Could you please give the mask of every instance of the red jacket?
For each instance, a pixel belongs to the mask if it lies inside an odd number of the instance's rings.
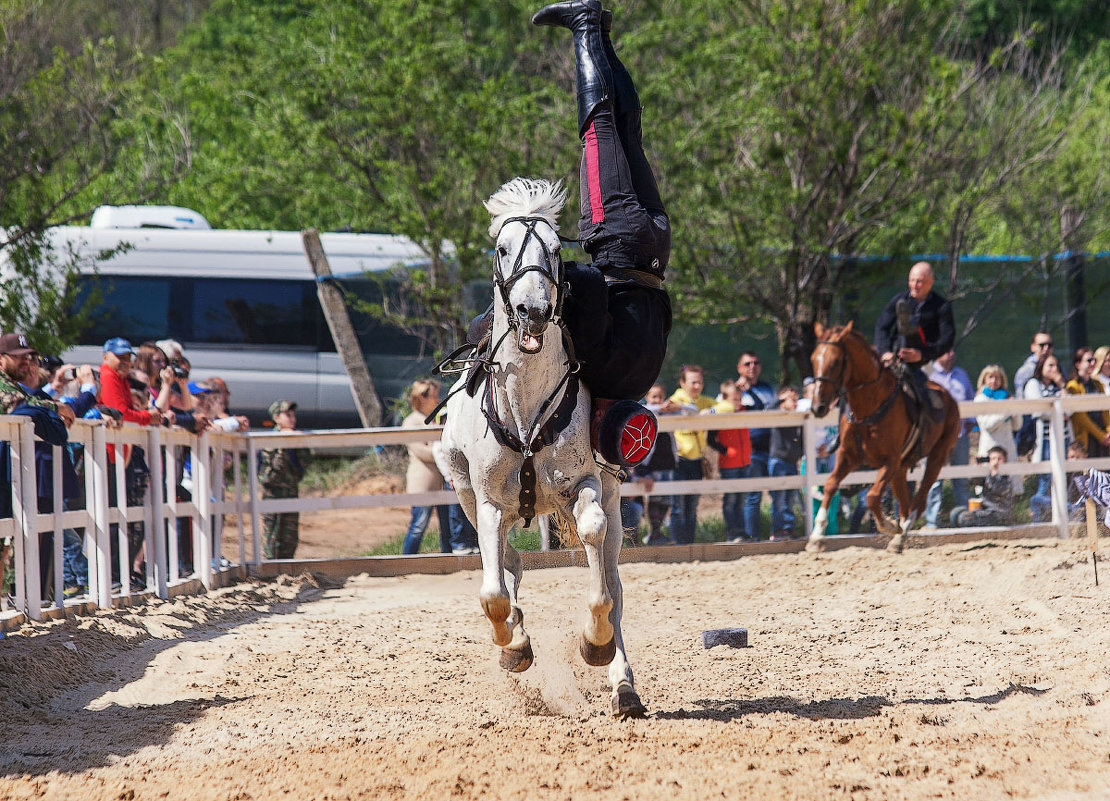
[[[132,400],[129,381],[105,363],[100,366],[100,388],[99,403],[120,411],[124,421],[147,425],[151,425],[152,419],[149,411],[136,409]],[[115,462],[115,452],[113,446],[108,446],[107,453],[110,462]],[[130,446],[124,446],[124,457],[126,461],[130,454]]]
[[[751,446],[749,433],[748,429],[732,429],[716,431],[716,438],[719,443],[726,448],[726,452],[719,455],[718,468],[736,468],[748,466],[751,460]]]

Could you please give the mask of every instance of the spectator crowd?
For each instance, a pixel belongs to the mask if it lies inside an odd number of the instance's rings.
[[[923,526],[927,532],[943,527],[1007,525],[1025,520],[1042,524],[1052,520],[1051,477],[1047,472],[1027,479],[999,472],[1004,465],[1024,458],[1035,463],[1049,460],[1055,437],[1048,412],[1026,415],[995,411],[990,402],[1015,398],[1054,398],[1064,395],[1108,395],[1106,409],[1065,416],[1063,448],[1069,459],[1110,457],[1110,346],[1080,348],[1061,363],[1051,332],[1037,331],[1030,340],[1030,352],[1011,377],[999,363],[986,364],[972,377],[957,362],[957,351],[951,347],[927,365],[926,375],[959,402],[975,401],[983,410],[963,420],[949,464],[967,465],[973,457],[988,473],[978,479],[939,480],[930,488]],[[655,449],[630,477],[643,491],[643,497],[625,498],[621,511],[628,536],[646,544],[688,544],[696,541],[698,514],[706,511],[705,499],[697,494],[655,495],[655,482],[716,477],[727,479],[795,476],[806,470],[800,427],[753,427],[717,431],[681,430],[659,436]],[[669,394],[665,382],[656,383],[642,402],[658,415],[697,415],[765,410],[808,411],[813,381],[807,377],[800,389],[783,383],[776,390],[764,380],[758,353],[745,350],[737,360],[736,375],[720,382],[715,400],[703,395],[707,378],[701,366],[682,365],[675,390]],[[719,496],[720,526],[707,525],[700,539],[738,543],[799,538],[805,534],[801,514],[813,514],[817,505],[805,510],[798,490],[772,489],[746,492],[725,492]],[[864,486],[854,498],[831,500],[829,533],[841,533],[837,517],[843,518],[848,534],[863,531],[865,525]],[[832,471],[838,442],[836,413],[818,425],[815,468],[820,474]],[[1018,518],[1018,504],[1026,496],[1029,516]],[[1077,504],[1068,506],[1077,515]]]
[[[37,440],[35,454],[39,514],[81,508],[84,455],[79,443],[69,443],[68,431],[77,418],[104,420],[106,425],[175,426],[192,432],[249,430],[250,420],[231,411],[229,386],[220,377],[191,381],[191,364],[181,345],[171,339],[133,345],[119,336],[104,342],[101,365],[74,365],[40,353],[22,333],[0,334],[0,413],[30,417]],[[833,467],[839,442],[836,412],[817,425],[816,465],[806,465],[801,426],[751,426],[709,431],[692,428],[660,433],[651,454],[628,476],[643,491],[622,501],[621,511],[627,534],[643,544],[691,544],[697,539],[737,543],[794,539],[804,535],[804,517],[816,509],[796,489],[777,487],[773,479],[793,477],[810,469],[826,474]],[[1020,416],[995,409],[992,402],[1012,398],[1055,398],[1064,395],[1110,395],[1110,346],[1080,348],[1061,362],[1051,332],[1037,331],[1030,340],[1029,353],[1011,377],[999,363],[983,365],[974,382],[951,346],[923,365],[929,378],[959,402],[974,401],[976,414],[963,419],[950,464],[965,465],[974,455],[988,473],[978,479],[938,480],[930,489],[923,527],[1001,525],[1016,523],[1018,500],[1027,495],[1030,520],[1036,524],[1052,520],[1051,475],[1030,476],[1028,494],[1022,477],[1000,472],[1008,461],[1049,461],[1057,435],[1048,412]],[[697,364],[682,364],[672,391],[663,380],[653,385],[641,402],[659,416],[688,416],[772,410],[808,411],[815,385],[809,377],[799,386],[767,383],[758,352],[745,349],[736,361],[736,371],[708,392],[706,371]],[[457,504],[413,506],[401,553],[418,554],[430,522],[436,519],[441,553],[469,554],[477,551],[477,534]],[[82,530],[64,529],[61,565],[54,565],[53,531],[40,534],[40,581],[46,595],[60,570],[66,599],[88,592],[88,563]],[[276,447],[259,450],[258,475],[263,498],[294,498],[312,457],[306,449]],[[1110,399],[1103,409],[1072,414],[1065,421],[1063,447],[1071,458],[1110,456]],[[727,491],[720,495],[720,527],[698,522],[707,500],[697,493],[657,494],[656,483],[710,479],[768,478],[765,490]],[[142,522],[129,522],[126,534],[128,575],[120,575],[119,532],[112,530],[112,579],[116,592],[127,582],[133,591],[147,588],[151,577],[146,562],[147,533]],[[425,493],[452,489],[436,442],[408,444],[407,493]],[[150,459],[167,457],[129,445],[107,448],[110,467],[122,461],[126,505],[141,506],[150,499]],[[262,515],[262,539],[266,559],[292,559],[299,543],[299,517],[295,511]],[[439,407],[441,388],[434,380],[420,380],[411,385],[403,428],[427,428],[426,417]],[[863,531],[865,489],[831,499],[828,533]],[[195,491],[188,447],[173,458],[175,501],[188,501]],[[278,432],[296,431],[296,402],[279,398],[269,407],[270,424]],[[2,442],[0,456],[0,516],[12,516],[9,444]],[[188,518],[178,521],[178,568],[183,576],[193,571]],[[115,468],[107,470],[110,507],[120,504]],[[61,455],[61,486],[55,486],[55,445]]]
[[[116,427],[125,422],[143,426],[176,426],[198,434],[207,430],[246,431],[251,426],[247,417],[230,412],[230,392],[225,381],[216,377],[198,383],[190,380],[191,366],[180,344],[172,340],[145,342],[136,348],[125,338],[115,337],[105,341],[100,365],[75,365],[39,352],[22,332],[0,334],[0,413],[31,418],[36,439],[35,464],[39,514],[84,508],[83,474],[86,469],[84,450],[80,442],[70,442],[69,432],[76,419],[96,419]],[[190,500],[193,489],[189,448],[180,448],[171,462],[164,453],[150,454],[137,445],[108,446],[108,506],[119,507],[116,463],[123,462],[124,496],[127,506],[142,506],[150,497],[151,458],[177,466],[174,501]],[[88,562],[83,529],[66,528],[62,533],[62,563],[55,566],[53,531],[39,533],[40,583],[44,595],[51,596],[57,572],[61,573],[64,598],[74,598],[88,593]],[[143,522],[128,522],[126,534],[128,575],[121,574],[119,525],[113,524],[111,532],[111,579],[115,593],[127,582],[131,592],[146,589],[152,576],[147,568],[146,533]],[[0,442],[0,517],[12,517],[10,444]],[[192,543],[189,519],[178,519],[178,574],[192,573]],[[54,486],[54,454],[61,455],[61,486]],[[11,548],[6,548],[0,566],[7,570]]]

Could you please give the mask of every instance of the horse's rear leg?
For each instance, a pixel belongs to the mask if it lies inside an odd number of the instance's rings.
[[[642,717],[647,711],[634,687],[632,670],[628,661],[623,640],[621,623],[623,612],[623,591],[618,571],[619,553],[622,545],[623,531],[620,518],[619,499],[619,484],[607,476],[602,479],[604,483],[604,506],[606,513],[607,525],[603,548],[606,583],[614,603],[608,617],[613,628],[614,655],[609,664],[609,676],[612,688],[612,713],[616,718]]]
[[[898,505],[900,519],[892,534],[893,535],[887,546],[888,552],[901,553],[903,549],[904,537],[917,518],[911,507],[911,497],[904,469],[896,468],[891,471],[891,483]],[[927,494],[927,486],[931,486],[931,481],[926,487]]]
[[[596,479],[587,479],[580,487],[577,499],[572,508],[578,535],[586,554],[590,577],[587,602],[590,617],[583,631],[580,650],[587,663],[596,666],[608,665],[612,660],[615,652],[614,629],[609,617],[613,606],[613,598],[607,585],[606,555],[603,546],[608,528],[606,514],[599,500],[600,490]],[[618,522],[617,528],[618,536],[623,535]]]
[[[877,530],[881,533],[891,535],[896,534],[899,530],[895,522],[886,516],[881,503],[883,494],[891,479],[891,471],[888,466],[884,466],[879,469],[878,478],[866,495],[866,504],[874,519]]]

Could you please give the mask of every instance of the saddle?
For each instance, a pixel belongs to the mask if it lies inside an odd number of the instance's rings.
[[[635,401],[592,398],[590,425],[591,447],[609,463],[624,468],[633,467],[647,457],[654,446],[659,424],[654,413]],[[471,362],[466,372],[465,389],[474,398],[488,377],[488,365],[491,354],[493,308],[492,304],[487,310],[473,319],[468,329],[466,343],[447,359],[452,359],[466,351],[472,351]]]
[[[900,378],[900,387],[907,404],[913,425],[902,453],[902,459],[912,464],[924,457],[924,444],[933,426],[943,425],[945,417],[944,405],[941,390],[925,386],[926,397],[922,398],[919,394],[920,390],[910,370],[902,370]]]

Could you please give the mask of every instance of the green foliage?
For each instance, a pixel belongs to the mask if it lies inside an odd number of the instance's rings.
[[[674,222],[675,241],[668,281],[679,321],[729,326],[751,322],[774,331],[785,362],[805,363],[814,319],[828,319],[840,298],[867,297],[910,252],[947,253],[949,295],[964,291],[959,255],[974,247],[1048,253],[1059,247],[1061,208],[1075,207],[1080,224],[1070,240],[1096,248],[1107,243],[1105,169],[1108,54],[1105,4],[1068,0],[1023,6],[950,0],[772,0],[762,3],[715,0],[651,0],[616,9],[613,39],[641,89],[647,146]],[[240,2],[217,0],[170,50],[111,64],[109,44],[88,45],[86,81],[109,97],[111,146],[99,162],[108,180],[80,177],[96,148],[57,162],[48,179],[5,183],[0,189],[27,210],[71,185],[60,206],[75,214],[100,202],[141,202],[146,197],[199,209],[219,227],[379,230],[403,234],[421,243],[429,259],[425,269],[398,273],[369,311],[443,349],[457,342],[476,300],[465,293],[466,283],[488,281],[489,241],[481,200],[517,174],[577,179],[572,50],[566,31],[530,27],[531,2],[368,3],[358,0]],[[41,59],[32,98],[44,108],[65,108],[68,69]],[[1056,31],[1073,23],[1076,37],[1064,54],[1052,48]],[[860,253],[886,253],[895,260],[880,266],[844,258]],[[23,110],[0,103],[0,145],[5,111],[15,120]],[[0,203],[0,220],[23,219],[11,206]],[[564,215],[568,234],[578,211],[572,202]],[[1047,267],[1034,276],[1046,285],[1055,278]],[[67,9],[89,9],[81,0],[68,0]]]
[[[29,0],[13,0],[0,5],[0,64],[5,65],[0,80],[0,267],[3,271],[3,286],[0,292],[0,327],[22,330],[42,352],[56,352],[71,344],[84,322],[71,282],[79,267],[75,254],[54,249],[47,228],[87,216],[97,203],[94,186],[108,173],[116,169],[118,155],[126,147],[137,153],[146,153],[141,135],[119,121],[124,112],[128,76],[143,62],[131,39],[143,36],[141,24],[118,38],[107,34],[104,15],[92,14],[92,3],[70,0],[53,5]],[[158,170],[158,182],[173,176],[174,170],[163,163]],[[69,24],[58,25],[54,13],[68,15]]]

